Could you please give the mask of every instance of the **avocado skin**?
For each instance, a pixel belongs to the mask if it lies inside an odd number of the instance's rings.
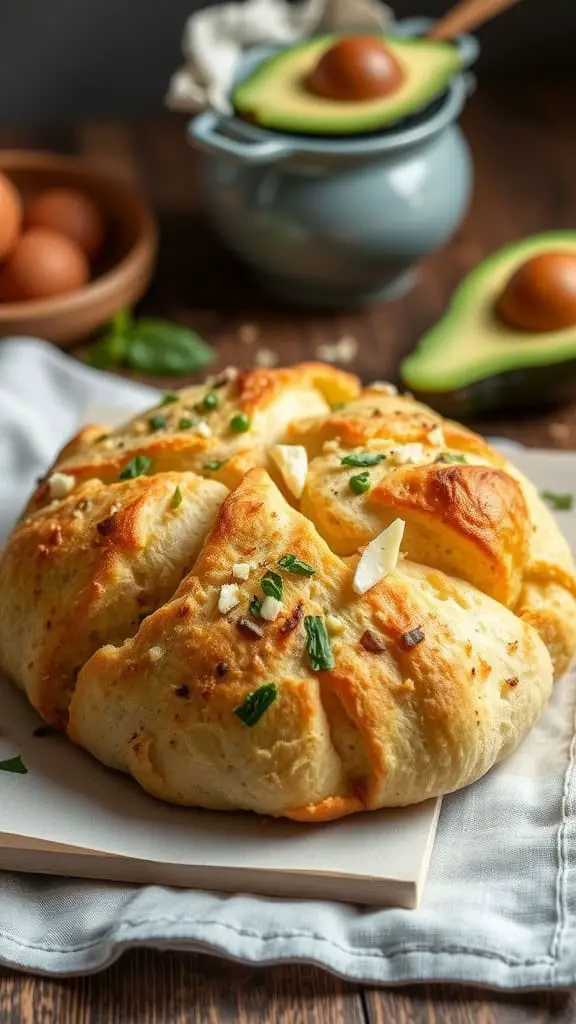
[[[494,412],[507,412],[511,410],[544,410],[576,401],[576,340],[575,336],[575,355],[573,359],[555,365],[519,368],[502,372],[445,392],[428,392],[412,388],[411,392],[416,399],[428,405],[445,417],[466,421]]]
[[[493,304],[505,279],[491,287],[491,282],[501,271],[506,262],[513,260],[512,270],[536,254],[554,250],[573,251],[576,257],[576,231],[565,230],[544,233],[514,242],[493,253],[472,270],[458,286],[443,317],[420,339],[413,352],[401,363],[400,372],[404,383],[418,399],[427,403],[444,415],[460,419],[468,419],[498,411],[550,408],[576,400],[576,326],[555,333],[560,337],[552,347],[545,332],[512,332],[496,320],[496,333],[501,333],[503,343],[519,345],[513,355],[504,348],[494,359],[493,373],[488,365],[476,370],[471,360],[470,370],[460,358],[459,370],[463,382],[442,388],[439,376],[434,379],[434,353],[440,351],[443,336],[449,341],[456,335],[461,336],[464,347],[475,317]],[[527,338],[542,341],[534,359],[534,351],[522,350],[522,341]],[[425,386],[430,371],[430,387]]]
[[[286,69],[310,53],[318,59],[341,35],[313,37],[299,44],[285,48],[262,62],[256,69],[233,87],[231,101],[238,116],[265,129],[304,135],[336,136],[357,135],[381,130],[422,109],[444,92],[453,77],[462,69],[463,61],[457,46],[450,42],[428,40],[421,38],[382,36],[382,40],[400,60],[404,68],[413,60],[418,67],[418,54],[435,57],[435,67],[427,69],[424,83],[420,82],[407,95],[405,88],[398,89],[399,99],[395,93],[378,101],[354,101],[345,103],[313,97],[314,103],[323,107],[323,112],[310,113],[304,106],[311,101],[303,89],[301,97],[293,83],[289,87],[294,90],[289,103],[276,110],[270,99],[271,88]],[[301,88],[301,75],[294,79]],[[312,70],[313,63],[306,70]]]

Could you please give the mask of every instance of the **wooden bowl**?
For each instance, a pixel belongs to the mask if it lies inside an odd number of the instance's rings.
[[[0,303],[0,336],[29,335],[46,339],[64,347],[85,338],[123,307],[133,305],[146,290],[154,269],[157,247],[157,228],[152,212],[139,196],[127,185],[95,170],[81,160],[49,153],[29,151],[0,151],[0,169],[19,189],[25,203],[34,195],[48,188],[66,186],[80,189],[92,198],[102,210],[108,224],[108,237],[103,255],[93,267],[93,277],[89,284],[77,291],[53,298],[14,303]]]

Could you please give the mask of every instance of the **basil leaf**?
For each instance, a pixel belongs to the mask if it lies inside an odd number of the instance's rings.
[[[135,322],[128,335],[129,341],[125,357],[126,365],[131,369],[144,373],[167,374],[177,374],[194,372],[208,365],[213,360],[213,352],[202,340],[198,334],[185,327],[165,320],[153,318],[140,318]]]
[[[150,431],[153,432],[166,428],[167,424],[167,420],[164,416],[158,415],[154,415],[148,419]]]
[[[118,333],[112,331],[106,334],[97,341],[88,354],[87,361],[94,367],[100,369],[109,369],[118,367],[123,365],[125,360],[128,348],[128,337],[123,333]]]
[[[246,725],[251,728],[256,725],[266,711],[277,698],[277,688],[275,684],[271,683],[262,686],[248,694],[242,704],[238,707],[234,709],[234,714]]]
[[[281,600],[283,593],[283,580],[279,573],[270,570],[265,573],[260,582],[263,593],[268,596]]]
[[[182,504],[183,498],[181,490],[179,486],[177,486],[172,496],[171,503],[172,508],[176,509]]]
[[[173,403],[178,401],[179,395],[173,392],[168,392],[164,394],[160,403],[161,406],[165,406]]]
[[[374,466],[386,459],[386,454],[365,452],[363,453],[357,453],[346,456],[341,459],[341,465],[345,466],[360,467]]]
[[[152,464],[152,459],[145,455],[135,455],[124,468],[119,475],[119,480],[124,480],[133,479],[145,474]]]
[[[249,606],[249,613],[255,617],[255,618],[259,618],[262,604],[262,600],[255,596],[254,596]]]
[[[315,671],[330,670],[334,668],[334,659],[330,640],[328,635],[323,617],[319,616],[305,616],[304,621],[307,638],[307,649],[311,667]]]
[[[278,560],[277,565],[290,573],[307,576],[315,574],[316,570],[314,567],[302,561],[292,554],[287,554]]]
[[[573,506],[573,496],[569,493],[558,493],[547,490],[541,491],[541,498],[547,502],[553,509],[565,511],[571,510]]]
[[[24,765],[20,756],[17,756],[0,762],[0,771],[16,774],[20,774],[23,775],[28,773],[28,769]]]

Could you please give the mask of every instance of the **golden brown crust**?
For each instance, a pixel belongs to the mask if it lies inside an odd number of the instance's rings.
[[[186,390],[117,430],[86,427],[63,449],[10,538],[0,564],[0,663],[43,715],[107,764],[133,775],[152,794],[175,803],[227,809],[244,808],[306,821],[322,821],[358,811],[418,801],[472,782],[512,749],[534,722],[547,699],[553,675],[567,666],[576,648],[576,588],[571,553],[533,487],[481,438],[412,401],[375,386],[361,391],[356,377],[312,362],[283,370],[255,370]],[[406,522],[401,557],[394,570],[363,596],[353,591],[353,574],[362,548],[397,517]],[[269,451],[274,444],[305,446],[309,470],[301,498],[295,495]],[[310,662],[306,619],[319,616],[328,632],[334,665],[317,671]],[[281,573],[283,590],[276,618],[263,619],[250,607],[254,597],[263,599],[261,580],[266,571]],[[250,693],[273,683],[276,697],[252,726],[236,713]],[[293,573],[277,564],[287,553],[314,567],[313,575]],[[367,488],[354,489],[350,479],[364,472]],[[142,474],[120,480],[125,469]]]

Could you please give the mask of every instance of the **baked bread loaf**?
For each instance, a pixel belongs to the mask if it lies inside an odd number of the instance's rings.
[[[478,436],[382,384],[362,389],[356,377],[322,364],[303,364],[289,369],[231,372],[204,385],[185,389],[118,430],[89,426],[66,446],[31,499],[0,560],[0,665],[45,718],[107,765],[131,774],[148,792],[176,804],[222,809],[244,809],[306,821],[326,820],[366,809],[409,804],[470,784],[513,750],[542,712],[555,677],[566,668],[576,649],[576,586],[569,548],[533,486]]]

